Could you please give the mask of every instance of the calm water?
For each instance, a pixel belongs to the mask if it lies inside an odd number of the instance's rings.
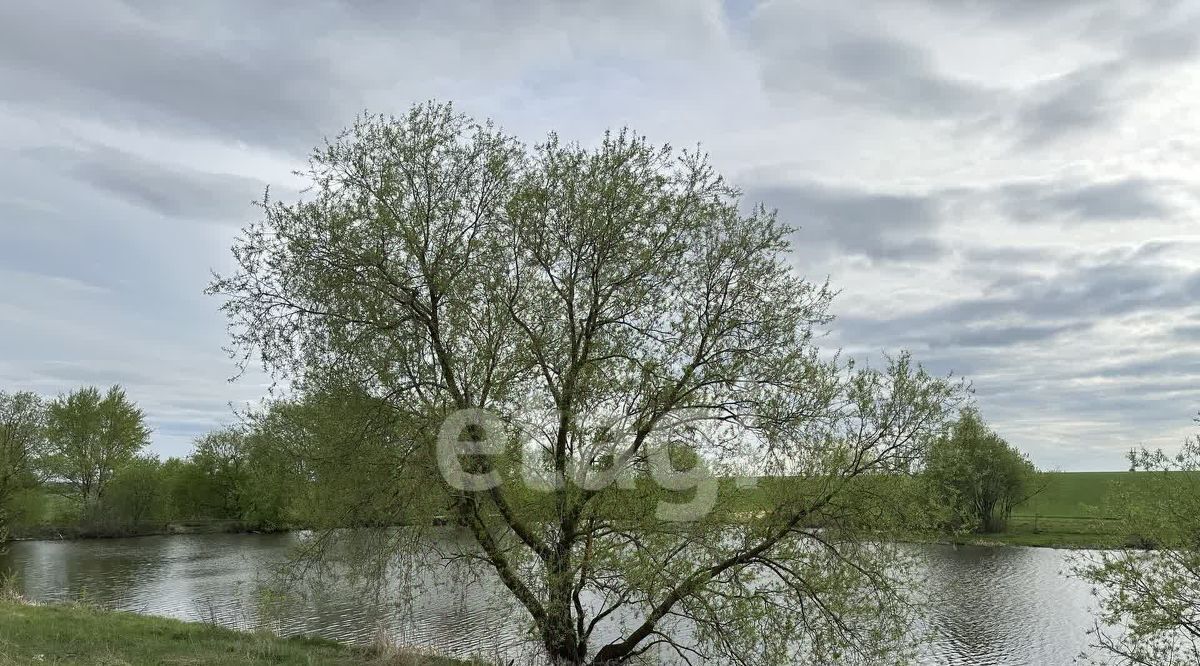
[[[422,570],[415,576],[424,591],[416,605],[403,608],[342,588],[315,593],[283,618],[269,618],[259,611],[259,585],[302,536],[288,535],[198,535],[67,542],[22,542],[13,544],[0,566],[17,571],[27,597],[47,601],[83,599],[112,608],[246,628],[263,627],[288,635],[302,633],[359,643],[369,643],[382,632],[404,644],[426,646],[462,656],[520,656],[524,641],[512,609],[502,596],[490,594],[499,584],[488,580],[461,580],[462,571],[441,567]],[[1067,551],[1011,547],[918,546],[929,596],[937,603],[933,623],[938,639],[928,647],[928,664],[1069,664],[1086,646],[1092,600],[1088,585],[1061,574],[1067,567]]]

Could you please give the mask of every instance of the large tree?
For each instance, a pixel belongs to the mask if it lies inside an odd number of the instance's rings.
[[[3,539],[8,506],[15,493],[36,484],[40,480],[42,457],[46,450],[45,406],[42,400],[35,394],[27,392],[7,393],[0,390],[0,539]]]
[[[145,422],[144,413],[128,399],[124,390],[117,385],[103,393],[96,387],[81,388],[52,401],[48,409],[48,443],[47,469],[55,480],[64,484],[85,509],[95,508],[106,486],[120,468],[135,458],[148,444],[150,431]]]
[[[434,104],[415,107],[404,118],[364,117],[310,157],[311,194],[298,203],[264,201],[262,220],[246,229],[234,248],[237,270],[215,279],[209,291],[224,296],[236,347],[303,393],[363,396],[360,410],[341,410],[337,441],[347,440],[344,457],[389,446],[397,475],[423,482],[390,483],[379,493],[397,506],[449,512],[473,540],[458,556],[491,569],[523,610],[540,647],[554,663],[626,663],[656,646],[693,659],[725,657],[741,664],[896,660],[910,628],[902,550],[889,545],[890,529],[911,529],[920,512],[906,512],[890,476],[910,468],[958,395],[955,386],[924,373],[903,354],[876,370],[820,355],[813,339],[830,320],[828,286],[807,281],[789,264],[789,228],[762,206],[743,213],[738,195],[699,154],[655,147],[629,131],[606,135],[593,148],[561,142],[556,136],[529,148],[493,129]],[[775,485],[757,510],[733,511],[737,495],[704,479],[703,467],[728,475],[793,475],[796,483]],[[665,452],[682,450],[700,466],[679,472]],[[386,540],[394,548],[418,547],[422,539]]]

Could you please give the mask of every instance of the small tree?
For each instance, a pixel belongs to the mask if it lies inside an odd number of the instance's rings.
[[[207,517],[229,519],[242,519],[245,511],[243,496],[247,491],[246,464],[247,454],[246,435],[236,428],[226,427],[207,434],[197,439],[194,450],[189,459],[196,468],[201,486],[197,495],[202,511]]]
[[[197,439],[193,451],[186,460],[171,459],[166,465],[164,473],[172,502],[180,517],[236,519],[251,522],[263,527],[278,527],[291,522],[294,498],[307,491],[311,480],[303,476],[288,443],[279,440],[280,434],[271,425],[279,420],[271,414],[293,407],[285,403],[277,403],[264,414],[251,416],[246,425],[221,428]]]
[[[28,392],[8,393],[0,391],[0,541],[6,532],[8,512],[15,493],[35,485],[41,480],[41,462],[46,449],[45,405],[37,395]]]
[[[119,386],[113,386],[104,393],[93,387],[82,388],[52,401],[48,411],[48,444],[47,469],[54,478],[64,483],[83,508],[85,516],[96,507],[108,483],[119,469],[130,461],[147,446],[150,431],[145,424],[144,413],[131,402]]]
[[[1013,508],[1030,496],[1036,470],[1025,455],[1010,445],[987,426],[976,410],[968,408],[961,411],[960,416],[945,435],[937,439],[930,448],[925,467],[925,478],[933,494],[947,505],[959,526],[967,526],[983,532],[1000,532],[1005,529]]]
[[[166,518],[166,489],[162,472],[162,464],[155,457],[136,457],[121,467],[109,483],[104,496],[103,507],[107,518],[118,524],[133,526]]]
[[[1077,556],[1073,567],[1076,575],[1096,586],[1100,602],[1099,620],[1092,632],[1094,653],[1091,657],[1096,663],[1150,666],[1182,666],[1200,663],[1200,438],[1190,437],[1174,457],[1160,450],[1138,450],[1130,453],[1132,477],[1118,484],[1113,508],[1121,512],[1119,524],[1130,545],[1124,549],[1094,551]],[[1124,627],[1113,634],[1105,627]]]
[[[166,515],[169,520],[186,520],[207,517],[207,482],[200,469],[189,459],[171,457],[161,463],[160,470],[165,501],[167,508]]]

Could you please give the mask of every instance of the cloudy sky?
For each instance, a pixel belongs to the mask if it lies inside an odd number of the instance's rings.
[[[823,3],[686,0],[463,2],[310,2],[294,4],[83,0],[75,4],[0,2],[0,388],[54,394],[80,384],[122,383],[152,418],[157,453],[186,454],[192,437],[232,418],[230,405],[261,397],[265,384],[257,375],[232,383],[220,303],[201,294],[210,272],[230,266],[228,247],[267,183],[285,193],[303,185],[290,175],[313,146],[364,110],[400,113],[414,102],[441,98],[533,142],[551,130],[590,143],[606,128],[630,125],[654,140],[686,147],[700,142],[749,199],[775,207],[797,227],[795,261],[810,277],[829,277],[841,290],[827,344],[864,357],[907,347],[930,367],[969,376],[985,418],[1042,466],[1067,470],[1120,469],[1131,445],[1173,446],[1191,430],[1200,395],[1200,6],[1194,2],[1130,3],[1062,0]]]

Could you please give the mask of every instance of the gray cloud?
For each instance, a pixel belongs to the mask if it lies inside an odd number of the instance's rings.
[[[1200,52],[1200,13],[1186,3],[1150,3],[1129,6],[1081,1],[1039,2],[1031,0],[1011,2],[944,1],[937,6],[973,27],[982,22],[1000,24],[1064,44],[1077,44],[1099,55],[1065,69],[1055,64],[1028,83],[1001,85],[981,78],[957,75],[953,62],[936,58],[917,22],[878,19],[903,3],[880,3],[853,11],[783,2],[769,3],[756,14],[752,51],[756,54],[764,86],[783,106],[817,97],[841,105],[880,112],[892,117],[951,123],[962,131],[993,133],[1022,151],[1060,145],[1072,137],[1115,125],[1131,105],[1172,74],[1173,67],[1193,61]]]
[[[1172,328],[1172,333],[1175,338],[1185,341],[1195,343],[1200,342],[1200,323],[1195,324],[1187,324],[1176,326]]]
[[[1177,210],[1170,197],[1185,189],[1180,183],[1132,177],[1093,182],[1064,179],[1015,181],[984,188],[949,187],[919,194],[885,192],[810,182],[747,188],[744,201],[778,209],[781,219],[798,229],[795,239],[798,251],[856,255],[875,261],[930,261],[945,257],[951,249],[937,234],[944,225],[969,221],[991,211],[1019,223],[1087,223],[1171,219]],[[988,247],[968,249],[963,257],[982,266],[1047,261],[1058,256],[1053,248]],[[1155,244],[1147,244],[1138,251],[1151,252]]]
[[[1130,177],[1106,182],[1082,183],[1037,181],[1011,183],[998,188],[999,206],[1013,219],[1023,222],[1061,221],[1090,222],[1108,222],[1124,220],[1159,219],[1171,217],[1174,209],[1165,196],[1174,184],[1135,177]]]
[[[148,370],[143,371],[135,368],[121,367],[114,368],[111,364],[101,364],[76,361],[47,361],[37,365],[36,376],[39,380],[51,382],[73,382],[101,386],[117,383],[123,384],[156,385],[164,380]]]
[[[1053,260],[1060,256],[1056,249],[1045,247],[998,246],[986,246],[970,247],[963,250],[961,254],[967,264],[973,267],[984,265],[1010,268],[1015,265],[1023,265],[1034,264]]]
[[[909,344],[960,346],[1017,346],[1071,332],[1081,331],[1105,319],[1190,306],[1200,299],[1200,272],[1144,260],[1136,248],[1115,257],[1102,257],[1071,266],[1052,276],[1046,277],[1015,271],[1005,278],[995,280],[980,296],[956,300],[898,317],[845,317],[838,320],[837,326],[843,339],[870,341],[880,345]]]
[[[1088,329],[1091,325],[1086,322],[1074,322],[1063,324],[1027,324],[978,326],[968,325],[959,330],[950,332],[940,339],[936,338],[926,341],[931,347],[986,347],[999,348],[1016,346],[1032,342],[1046,341],[1064,334]]]
[[[259,21],[252,15],[227,15],[216,33],[213,25],[197,25],[191,16],[175,16],[174,21],[115,2],[100,0],[66,7],[35,4],[0,6],[0,81],[0,99],[19,105],[37,104],[88,109],[89,114],[124,123],[143,123],[211,132],[245,141],[304,149],[330,128],[326,119],[339,116],[341,108],[358,106],[356,98],[338,84],[338,78],[320,54],[284,39],[284,29],[301,19],[320,20],[308,10],[272,14],[269,21]]]
[[[704,4],[616,2],[593,6],[534,0],[452,3],[325,2],[297,5],[284,12],[266,5],[225,0],[169,6],[142,0],[77,0],[66,5],[6,5],[0,8],[0,100],[24,108],[85,109],[89,116],[115,125],[212,136],[227,141],[267,147],[297,157],[349,123],[361,110],[395,111],[430,98],[461,99],[486,86],[498,98],[527,93],[524,86],[554,67],[606,68],[622,59],[639,64],[647,74],[667,55],[705,56],[723,36]],[[658,27],[671,25],[669,35]]]
[[[1010,0],[1006,2],[993,2],[989,0],[938,0],[940,6],[960,11],[967,11],[985,16],[991,20],[1028,25],[1045,23],[1048,19],[1091,17],[1096,13],[1097,4],[1091,0],[1057,0],[1053,3],[1042,0]]]
[[[1124,74],[1126,70],[1120,63],[1106,63],[1075,70],[1040,85],[1020,97],[1013,121],[1019,148],[1037,148],[1049,143],[1057,142],[1077,133],[1099,128],[1110,122],[1119,111],[1126,96],[1119,88],[1127,84]]]
[[[1160,379],[1166,377],[1200,377],[1200,356],[1189,351],[1173,351],[1135,360],[1110,363],[1088,369],[1075,375],[1080,378],[1133,378],[1152,377],[1156,378],[1155,383],[1160,383]]]
[[[1159,310],[1187,304],[1200,297],[1200,271],[1188,271],[1166,266],[1130,265],[1116,262],[1083,267],[1058,276],[1031,280],[1014,289],[1011,294],[993,299],[968,300],[942,308],[940,313],[949,316],[994,316],[1013,313],[1044,320],[1058,318],[1116,316],[1148,310]]]
[[[112,194],[130,203],[167,217],[242,223],[255,213],[251,202],[261,199],[267,184],[256,179],[177,167],[149,160],[111,147],[95,146],[84,150],[51,148],[28,151],[31,157],[69,174],[83,182]]]
[[[1025,92],[1013,118],[1018,147],[1028,149],[1061,142],[1080,133],[1111,126],[1123,115],[1130,104],[1144,97],[1152,87],[1171,76],[1171,67],[1193,61],[1200,52],[1200,14],[1185,3],[1147,3],[1132,11],[1120,11],[1099,3],[1090,3],[1091,19],[1075,23],[1085,26],[1079,37],[1098,46],[1109,47],[1115,42],[1120,50],[1116,57],[1087,64],[1048,80]],[[1055,11],[1054,3],[1039,3],[1045,11]]]
[[[756,46],[760,61],[761,76],[768,92],[785,97],[819,95],[835,102],[884,110],[889,113],[932,120],[953,116],[980,114],[987,109],[995,93],[985,87],[950,77],[937,70],[932,59],[925,50],[879,29],[856,21],[842,20],[831,14],[822,14],[808,6],[777,3],[761,11],[756,18],[757,37]]]
[[[797,248],[802,252],[813,247],[861,256],[880,261],[899,260],[929,260],[943,255],[946,250],[932,235],[941,222],[939,200],[928,196],[874,192],[810,183],[752,189],[746,193],[746,200],[778,209],[781,219],[798,229],[794,237]]]
[[[1200,16],[1195,15],[1181,20],[1170,21],[1165,25],[1150,28],[1129,36],[1125,46],[1127,53],[1140,62],[1172,63],[1191,60],[1200,54]]]

